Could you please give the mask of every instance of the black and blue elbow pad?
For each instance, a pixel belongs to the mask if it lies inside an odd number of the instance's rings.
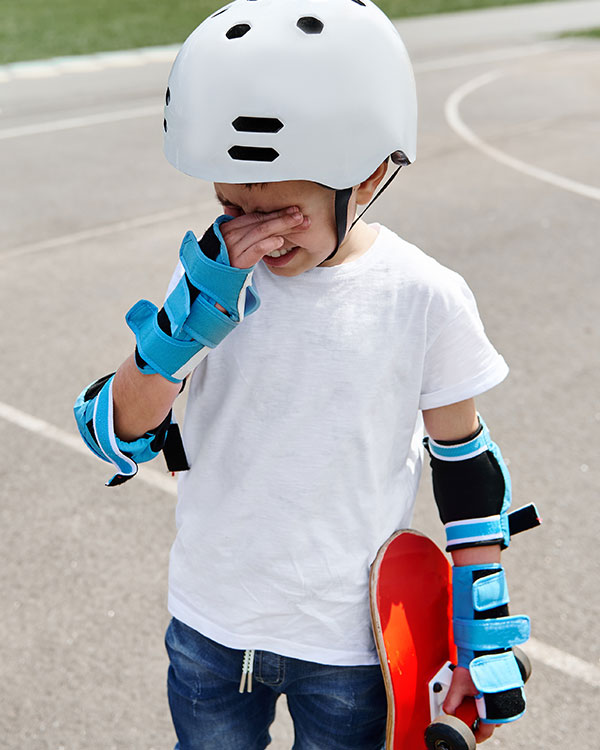
[[[499,544],[504,548],[509,545],[510,539],[508,512],[511,502],[511,482],[509,473],[499,448],[491,439],[488,428],[480,417],[480,425],[475,434],[461,442],[444,442],[426,438],[424,442],[430,456],[434,494],[440,517],[445,527],[448,551],[467,547]]]

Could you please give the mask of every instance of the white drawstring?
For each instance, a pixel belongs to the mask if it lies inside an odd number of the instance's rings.
[[[242,672],[239,690],[240,694],[246,691],[249,693],[252,692],[252,680],[255,650],[246,650],[243,657]]]

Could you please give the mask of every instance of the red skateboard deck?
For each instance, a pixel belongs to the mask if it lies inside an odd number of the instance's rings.
[[[430,539],[416,531],[404,530],[393,534],[381,548],[371,568],[370,589],[372,623],[385,682],[388,702],[388,715],[386,735],[386,750],[426,750],[424,731],[441,711],[441,703],[446,693],[451,673],[447,667],[439,682],[436,676],[448,662],[456,663],[456,649],[453,641],[451,567],[445,555]],[[475,702],[464,701],[457,714],[470,728],[477,717]]]

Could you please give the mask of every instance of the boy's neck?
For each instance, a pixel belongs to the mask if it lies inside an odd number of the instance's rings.
[[[378,235],[378,231],[373,226],[366,224],[363,220],[359,220],[341,244],[339,249],[332,259],[320,265],[324,267],[329,267],[351,262],[355,261],[369,250],[375,241]]]

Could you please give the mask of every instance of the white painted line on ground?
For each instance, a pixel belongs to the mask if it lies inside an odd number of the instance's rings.
[[[529,657],[540,662],[569,676],[584,682],[593,687],[600,687],[600,668],[577,657],[536,639],[532,638],[522,647]]]
[[[77,128],[93,126],[140,118],[148,116],[159,116],[164,109],[157,104],[153,104],[114,112],[107,112],[40,123],[13,127],[0,130],[0,140],[4,140],[28,136],[58,132]]]
[[[80,437],[62,430],[40,419],[15,408],[3,402],[0,402],[0,417],[9,422],[29,432],[42,437],[94,460],[99,461],[94,455],[84,444]],[[176,480],[166,473],[162,474],[155,470],[145,467],[141,467],[139,472],[135,479],[143,482],[155,488],[165,491],[172,495],[177,495]],[[107,463],[107,475],[111,469]]]
[[[574,46],[571,40],[556,40],[547,42],[503,48],[494,49],[486,51],[435,59],[414,63],[413,68],[416,73],[433,72],[455,68],[534,56],[556,51]]]
[[[201,210],[207,204],[200,203],[193,206],[186,206],[162,212],[156,212],[152,214],[116,222],[70,234],[8,249],[4,252],[0,251],[0,262],[5,260],[30,254],[60,248],[81,242],[85,242],[116,233],[167,221],[196,213]]]
[[[600,668],[577,657],[536,639],[531,638],[524,647],[525,652],[533,659],[593,687],[600,687]],[[14,425],[29,432],[59,444],[89,458],[98,460],[75,434],[68,433],[40,419],[0,401],[0,417]],[[176,481],[169,476],[141,466],[139,474],[130,481],[141,481],[153,487],[164,491],[172,495],[176,495]]]
[[[600,188],[573,180],[541,168],[536,167],[512,156],[486,142],[474,133],[466,124],[460,114],[460,105],[468,96],[479,89],[496,81],[508,74],[506,70],[495,70],[477,77],[458,87],[448,98],[444,107],[445,117],[452,130],[471,146],[498,162],[519,172],[544,182],[587,198],[600,200]]]

